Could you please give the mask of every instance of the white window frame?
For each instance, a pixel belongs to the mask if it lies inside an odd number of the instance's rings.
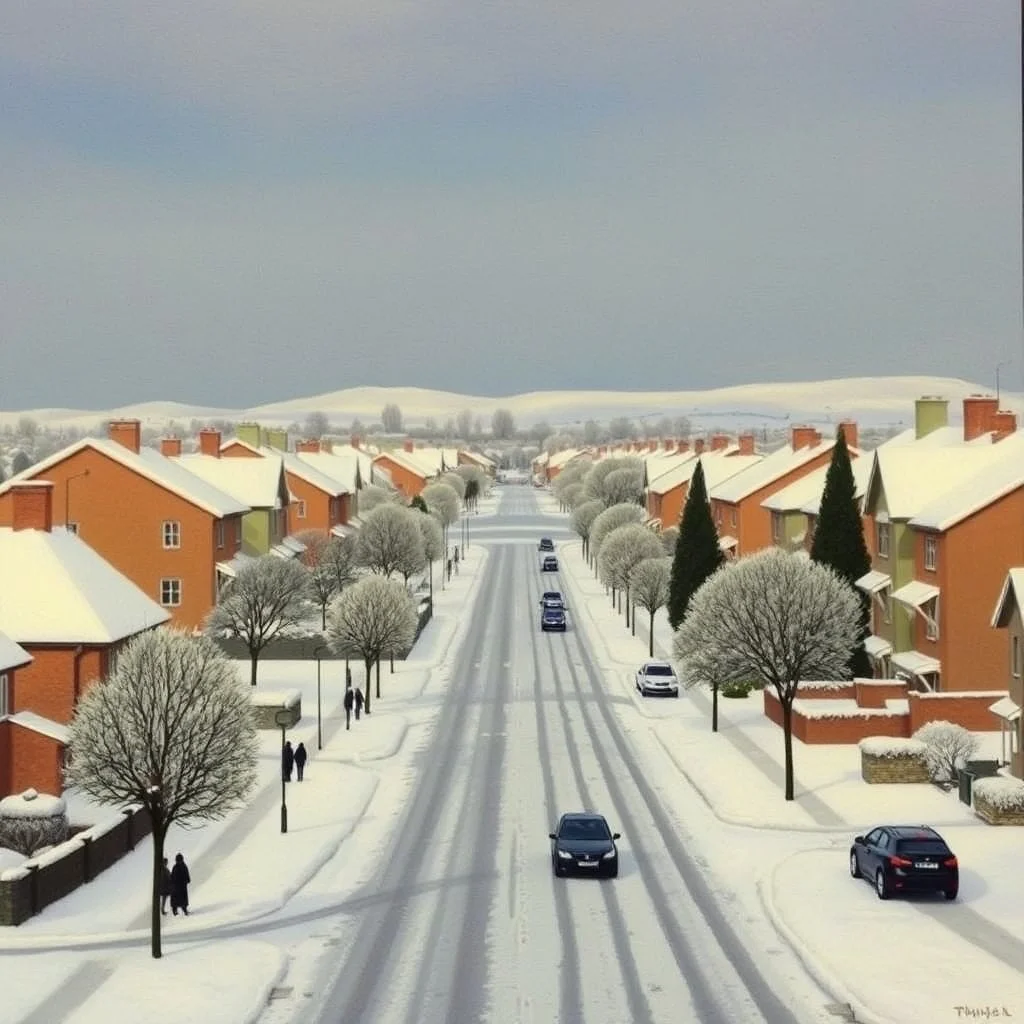
[[[879,558],[888,560],[890,556],[891,541],[890,524],[879,522],[876,525],[876,551]]]
[[[735,528],[738,523],[738,510],[736,506],[732,506],[730,513],[730,522],[731,526]]]
[[[783,537],[783,529],[782,514],[777,511],[772,511],[771,516],[772,538],[773,542],[777,544],[782,542]]]
[[[299,519],[307,519],[307,502],[303,499],[297,499],[295,503],[296,507],[296,517]]]
[[[0,718],[5,717],[11,713],[10,708],[9,677],[8,673],[4,672],[0,674]]]
[[[939,598],[935,597],[924,604],[921,608],[921,612],[925,620],[925,638],[930,641],[937,641],[939,637]]]
[[[1020,637],[1015,634],[1011,636],[1011,649],[1010,653],[1011,673],[1014,678],[1021,678],[1021,648]]]
[[[716,523],[720,525],[722,522],[722,510],[720,505],[716,505],[715,510],[715,519]]]
[[[179,578],[162,578],[160,581],[160,599],[159,603],[164,607],[180,607],[182,599],[182,580]]]
[[[218,520],[215,524],[215,545],[217,549],[223,549],[225,546],[225,539],[226,533],[225,522],[222,520]]]
[[[936,571],[938,550],[936,537],[932,535],[926,535],[924,538],[924,568],[929,571]]]
[[[162,525],[162,542],[164,550],[177,550],[181,548],[181,525],[180,521],[164,521]]]

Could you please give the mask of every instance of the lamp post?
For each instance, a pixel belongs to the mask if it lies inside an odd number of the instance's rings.
[[[321,676],[321,663],[320,652],[326,649],[326,645],[317,645],[313,653],[317,663],[317,728],[318,750],[322,750],[322,731]]]
[[[65,518],[64,522],[65,530],[70,531],[70,483],[75,480],[89,475],[90,471],[87,467],[82,472],[68,476],[65,481]]]
[[[282,765],[281,776],[281,814],[280,819],[281,825],[280,829],[282,834],[288,833],[288,820],[286,800],[286,782]],[[284,750],[286,739],[286,729],[291,723],[291,714],[288,709],[282,708],[275,713],[275,723],[281,728],[282,742],[282,754]]]

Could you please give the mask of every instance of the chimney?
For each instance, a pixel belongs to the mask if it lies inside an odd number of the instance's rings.
[[[287,429],[281,428],[271,428],[264,431],[265,441],[266,446],[272,448],[277,451],[284,452],[288,452],[288,433]]]
[[[262,445],[262,433],[260,425],[254,422],[239,423],[236,428],[236,439],[255,448],[260,448]]]
[[[25,530],[33,530],[51,532],[52,526],[53,483],[45,480],[34,480],[15,483],[11,487],[13,511],[12,526],[14,531]]]
[[[296,452],[305,453],[318,453],[320,450],[320,442],[316,439],[304,439],[296,442]]]
[[[915,401],[915,439],[921,439],[938,429],[948,426],[948,400],[940,396],[922,396]]]
[[[841,420],[837,427],[841,429],[848,448],[858,448],[858,426],[855,420]]]
[[[990,428],[993,433],[993,442],[997,442],[1015,433],[1017,429],[1017,419],[1016,414],[1010,411],[1002,410],[994,413],[990,422]]]
[[[737,454],[747,456],[751,456],[755,454],[755,434],[748,432],[738,435],[738,450]]]
[[[804,448],[812,447],[820,443],[821,439],[820,435],[816,429],[810,426],[794,425],[791,431],[791,446],[794,451]]]
[[[690,449],[690,444],[689,440],[685,439],[680,439],[677,444],[677,452],[683,454],[688,453]]]
[[[351,447],[357,449],[361,448],[362,444],[362,439],[360,436],[353,434],[350,438],[350,443]]]
[[[702,455],[705,449],[705,443],[703,438],[697,438],[693,444],[693,448],[694,454],[698,456]]]
[[[320,438],[320,450],[325,453],[329,454],[333,453],[333,440],[326,438]]]
[[[711,451],[720,451],[726,449],[729,445],[729,437],[724,434],[715,434],[711,436],[710,447]]]
[[[141,425],[139,419],[127,419],[125,420],[112,420],[108,425],[108,437],[111,441],[115,441],[134,453],[139,453],[141,445]]]
[[[178,437],[166,437],[161,439],[160,444],[160,451],[163,456],[171,458],[181,457],[182,453],[182,439]]]
[[[992,421],[998,411],[998,399],[992,396],[984,395],[971,395],[963,399],[963,435],[964,441],[970,441],[993,430]]]
[[[410,453],[414,451],[414,442],[412,438],[406,438],[403,443],[403,450]]]
[[[648,442],[648,451],[653,452],[657,451],[659,445],[657,439],[650,439]]]
[[[203,455],[219,458],[220,454],[221,435],[220,431],[213,428],[205,428],[199,431],[199,453]]]

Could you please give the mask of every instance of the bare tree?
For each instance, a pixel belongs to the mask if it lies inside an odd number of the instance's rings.
[[[450,471],[443,474],[437,482],[450,486],[455,491],[461,503],[465,496],[467,481],[462,475],[454,471]]]
[[[597,421],[591,419],[584,422],[582,438],[584,443],[588,445],[594,445],[599,443],[605,432]]]
[[[306,437],[312,439],[319,439],[329,431],[329,420],[326,414],[321,411],[314,411],[307,416],[305,421],[304,432]]]
[[[355,544],[352,538],[334,537],[311,529],[300,534],[296,538],[306,545],[303,559],[309,570],[309,585],[312,596],[320,610],[322,628],[326,628],[326,612],[333,598],[356,578]]]
[[[641,479],[643,475],[643,462],[635,457],[618,457],[605,459],[592,465],[584,478],[584,487],[587,497],[601,499],[607,507],[619,503],[608,493],[607,482],[608,477],[620,470],[633,470],[639,472]]]
[[[636,504],[624,503],[605,509],[595,517],[590,528],[589,541],[589,547],[595,559],[599,559],[603,541],[611,532],[621,526],[641,523],[644,515],[641,509]]]
[[[661,541],[667,556],[674,556],[678,539],[679,531],[679,526],[663,527],[659,535]]]
[[[615,417],[609,424],[608,432],[612,440],[624,440],[633,436],[635,432],[635,427],[631,420],[625,417]]]
[[[649,614],[649,658],[654,656],[654,625],[656,612],[667,603],[672,559],[662,554],[658,556],[645,559],[637,565],[632,577],[632,584],[635,602]]]
[[[436,516],[442,527],[444,537],[445,557],[448,549],[448,529],[459,519],[460,511],[460,499],[458,494],[452,487],[445,483],[433,483],[424,488],[421,495],[431,513]]]
[[[397,434],[403,432],[403,416],[400,407],[394,403],[387,403],[383,408],[381,415],[381,420],[384,431],[389,434]]]
[[[444,554],[444,538],[442,525],[435,515],[428,513],[421,513],[417,521],[422,537],[424,555],[427,561],[429,585],[431,600],[433,599],[433,586],[432,567],[434,562]]]
[[[11,468],[12,475],[17,475],[32,467],[33,461],[29,454],[23,449],[19,449],[12,455]]]
[[[70,763],[66,771],[66,783],[103,805],[141,804],[148,811],[152,828],[151,947],[153,958],[161,957],[160,904],[165,839],[169,826],[221,819],[244,803],[255,783],[258,749],[255,713],[235,668],[210,639],[161,628],[135,636],[119,653],[109,675],[91,687],[77,705],[70,727]]]
[[[403,506],[389,503],[376,507],[363,518],[363,524],[357,536],[357,556],[359,563],[375,573],[388,577],[410,565],[418,553],[422,561],[422,539],[415,518],[418,513]]]
[[[457,415],[455,424],[458,436],[467,441],[473,439],[473,423],[474,419],[472,411],[468,409],[464,409]]]
[[[398,500],[398,492],[376,484],[368,484],[359,493],[359,513],[363,517],[374,509],[383,504],[394,503]]]
[[[573,530],[581,537],[584,557],[590,562],[590,537],[593,523],[604,510],[603,502],[596,499],[584,501],[573,509],[570,519],[570,524]]]
[[[275,639],[296,629],[306,617],[310,595],[308,570],[299,562],[268,555],[254,560],[241,568],[225,590],[220,601],[207,616],[205,632],[212,637],[225,636],[241,640],[247,647],[250,658],[250,684],[256,687],[259,656],[265,647]]]
[[[580,502],[583,498],[584,490],[582,483],[575,483],[563,488],[558,495],[561,507],[565,510],[572,511]]]
[[[690,419],[684,415],[680,415],[673,418],[672,427],[672,433],[676,438],[683,439],[688,439],[691,435],[692,429]]]
[[[396,568],[406,585],[414,574],[422,572],[427,566],[427,561],[420,521],[425,516],[421,510],[406,509],[406,514],[413,523],[415,531],[415,542],[410,535],[410,542],[401,546],[400,551],[400,559]]]
[[[662,556],[662,546],[656,535],[639,524],[631,523],[616,528],[608,533],[600,548],[599,563],[599,574],[603,583],[615,592],[620,591],[625,595],[626,625],[630,626],[632,621],[630,605],[632,578],[637,566],[646,559]]]
[[[348,658],[357,658],[363,661],[365,672],[365,711],[370,714],[371,670],[383,655],[411,648],[418,623],[416,602],[409,595],[404,585],[398,581],[377,576],[362,579],[343,592],[333,603],[328,614],[327,639],[335,653]],[[380,679],[378,671],[376,698],[380,698]]]
[[[497,408],[492,415],[491,424],[493,438],[497,440],[511,440],[515,435],[515,422],[511,411],[506,408]]]
[[[629,502],[642,504],[644,495],[644,470],[642,464],[637,466],[626,466],[609,473],[605,479],[603,488],[606,504],[611,505]]]
[[[860,599],[851,586],[830,569],[797,554],[771,548],[722,567],[696,591],[674,640],[674,656],[683,666],[685,684],[708,686],[714,693],[713,728],[717,728],[717,688],[724,683],[758,681],[773,688],[781,706],[785,749],[785,800],[793,800],[792,707],[801,680],[840,680],[848,678],[850,652],[860,640]]]
[[[914,734],[913,738],[925,744],[925,760],[933,780],[937,782],[952,782],[957,779],[959,771],[977,751],[979,746],[979,739],[962,726],[942,720],[934,720],[920,727]]]

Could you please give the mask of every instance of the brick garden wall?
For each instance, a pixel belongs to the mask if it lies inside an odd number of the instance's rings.
[[[900,756],[878,757],[861,751],[861,769],[863,781],[872,784],[882,784],[927,783],[931,781],[927,766],[921,757],[913,756]]]
[[[998,731],[998,722],[988,708],[1001,697],[1006,697],[1006,691],[986,691],[967,694],[929,694],[912,692],[908,694],[910,722],[910,735],[923,725],[931,721],[943,720],[958,724],[971,731],[977,732]]]

